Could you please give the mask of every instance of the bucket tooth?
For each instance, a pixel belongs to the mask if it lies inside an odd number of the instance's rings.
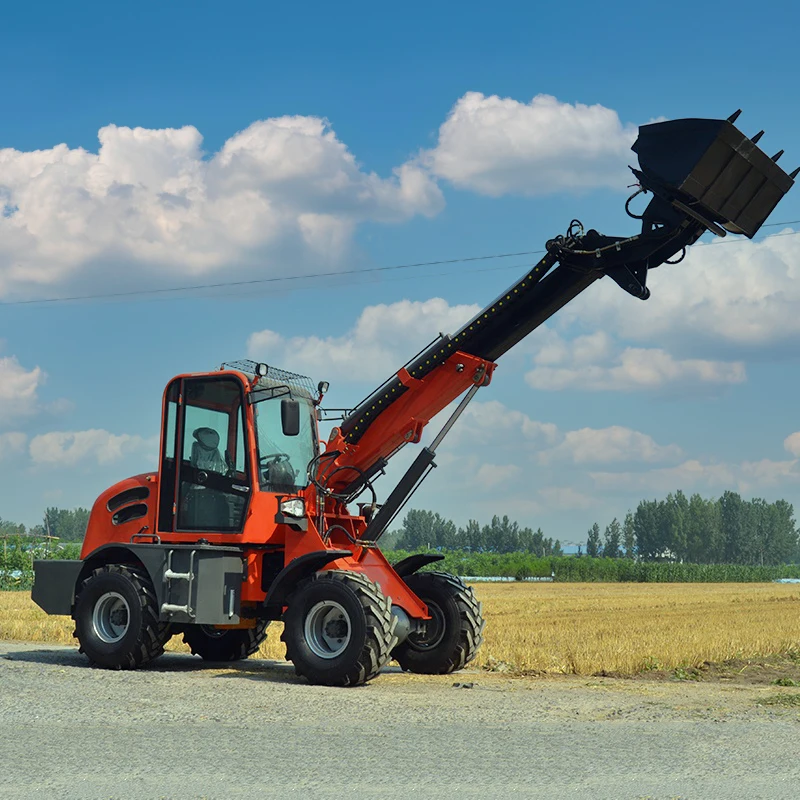
[[[727,121],[731,123],[734,124],[742,112],[742,110],[741,109],[737,109],[732,115],[728,117]]]
[[[760,130],[756,135],[751,138],[751,140],[754,144],[758,142],[764,134],[764,130]]]
[[[782,155],[784,154],[784,150],[781,150],[771,157],[772,162],[777,162]]]
[[[800,173],[800,166],[793,171],[793,172],[789,174],[789,176],[793,181]]]

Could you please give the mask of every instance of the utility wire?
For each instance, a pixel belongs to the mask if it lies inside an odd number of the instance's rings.
[[[37,299],[6,301],[0,301],[0,306],[41,305],[90,300],[113,299],[172,294],[181,292],[262,285],[352,275],[363,275],[410,269],[419,267],[443,265],[544,254],[545,250],[517,252],[420,262],[399,265],[285,276],[278,276],[240,281],[231,281],[154,289],[149,289]],[[709,246],[737,244],[743,244],[744,240],[737,239],[708,242]],[[774,227],[800,224],[800,220],[764,224],[762,227]],[[793,231],[774,235],[769,238],[798,235],[800,231]],[[469,272],[479,272],[485,270],[475,270]],[[507,269],[511,267],[498,268]]]
[[[58,298],[34,299],[14,301],[0,301],[0,305],[18,305],[41,304],[100,299],[105,299],[134,296],[173,293],[177,292],[253,285],[348,275],[392,271],[427,266],[461,263],[538,254],[544,253],[545,250],[529,251],[433,261],[389,266],[285,276],[280,276],[242,281],[234,281],[146,290],[135,290],[120,292],[73,296]]]

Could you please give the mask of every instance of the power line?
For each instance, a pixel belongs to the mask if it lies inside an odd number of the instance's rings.
[[[145,290],[133,290],[129,291],[53,298],[12,301],[0,301],[0,305],[8,306],[13,305],[46,304],[65,302],[173,293],[178,292],[253,285],[348,275],[393,271],[419,267],[471,262],[486,260],[541,254],[544,250],[519,252],[422,262],[408,264],[317,273],[308,273],[300,275],[280,276],[242,281],[233,281]]]
[[[300,275],[278,276],[267,278],[189,285],[156,289],[149,289],[48,298],[7,301],[0,301],[0,306],[40,305],[92,300],[113,299],[173,294],[180,292],[263,285],[351,275],[363,275],[410,269],[420,267],[472,262],[544,254],[546,250],[535,250],[511,253],[466,257],[360,269],[354,269],[331,272],[309,273]],[[737,244],[745,244],[743,239],[725,239],[708,243],[711,246]],[[800,224],[800,220],[764,224],[762,227],[774,227]],[[774,235],[768,238],[798,235],[800,231],[793,231]],[[485,270],[475,270],[469,272],[480,272]],[[447,273],[439,273],[436,277]]]

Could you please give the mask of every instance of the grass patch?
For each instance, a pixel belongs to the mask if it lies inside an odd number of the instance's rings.
[[[800,707],[800,694],[777,694],[768,696],[757,701],[757,705],[787,707]]]

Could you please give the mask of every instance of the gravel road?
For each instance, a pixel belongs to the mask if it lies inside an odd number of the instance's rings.
[[[0,797],[10,800],[21,798],[211,798],[288,797],[451,798],[540,797],[685,799],[795,798],[800,790],[800,713],[798,689],[681,682],[654,682],[600,678],[538,678],[518,679],[477,672],[441,677],[412,676],[390,669],[366,687],[347,690],[308,686],[284,663],[250,660],[226,669],[213,669],[191,656],[170,653],[137,673],[93,670],[73,648],[0,641]]]

